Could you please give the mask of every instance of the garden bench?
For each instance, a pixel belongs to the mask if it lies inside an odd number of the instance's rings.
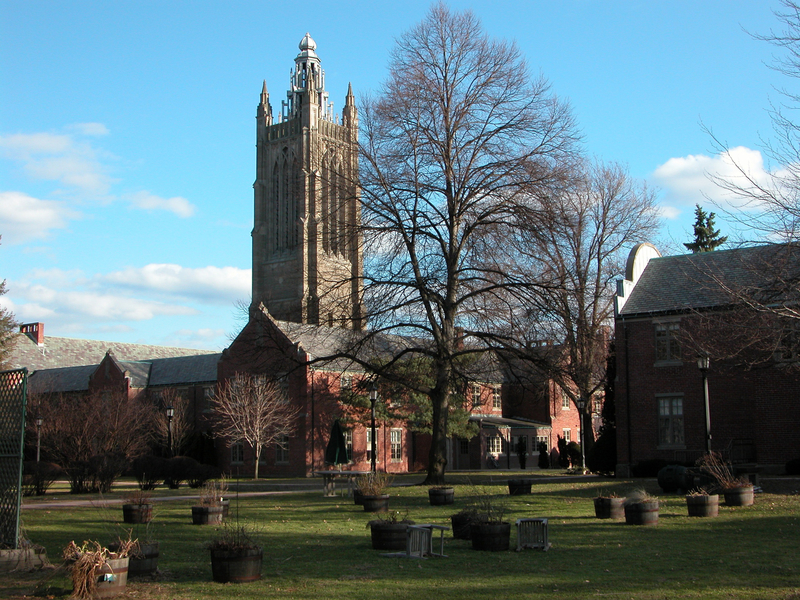
[[[430,524],[419,524],[415,525],[409,525],[406,530],[406,552],[392,553],[381,554],[385,557],[406,558],[425,558],[426,556],[447,557],[444,553],[444,532],[451,528],[445,526]],[[433,548],[433,534],[434,530],[440,531],[440,547],[439,552],[435,552]]]

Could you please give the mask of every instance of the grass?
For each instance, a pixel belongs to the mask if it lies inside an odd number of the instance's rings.
[[[789,493],[758,493],[755,506],[739,508],[721,506],[719,518],[708,519],[688,518],[683,496],[662,494],[653,480],[644,480],[647,491],[661,498],[660,519],[657,527],[636,527],[594,518],[592,498],[602,491],[614,491],[621,495],[642,486],[643,481],[594,480],[535,483],[532,495],[510,496],[498,477],[482,488],[506,504],[508,520],[529,516],[548,517],[552,550],[492,553],[472,551],[470,542],[448,538],[445,547],[448,558],[420,560],[385,558],[371,548],[366,524],[372,516],[346,498],[323,498],[318,479],[308,491],[256,497],[239,495],[239,519],[257,525],[264,548],[263,580],[248,584],[216,584],[211,582],[210,563],[204,544],[216,534],[213,527],[191,525],[190,507],[197,490],[157,490],[156,497],[183,496],[177,500],[158,502],[150,536],[160,541],[159,573],[155,578],[129,580],[126,597],[141,599],[314,598],[426,598],[432,595],[468,599],[498,597],[565,599],[596,597],[616,599],[709,598],[800,599],[800,566],[796,560],[800,542],[800,495]],[[24,531],[31,540],[46,547],[51,561],[56,563],[69,540],[95,539],[108,544],[119,530],[120,507],[98,506],[22,510]],[[455,506],[430,507],[425,486],[392,487],[391,509],[407,510],[413,520],[449,525],[449,519],[477,489],[456,483]],[[0,598],[35,594],[57,598],[67,596],[71,585],[60,569],[54,573],[15,574],[0,579]],[[242,494],[275,484],[241,485]],[[84,499],[57,492],[44,499]],[[236,512],[236,498],[230,509]]]

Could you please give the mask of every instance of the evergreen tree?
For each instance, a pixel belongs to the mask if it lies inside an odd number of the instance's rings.
[[[720,231],[714,229],[715,212],[707,214],[698,203],[695,212],[696,220],[694,226],[694,241],[690,243],[684,243],[685,247],[695,253],[713,251],[726,242],[728,238],[727,236],[719,237]]]

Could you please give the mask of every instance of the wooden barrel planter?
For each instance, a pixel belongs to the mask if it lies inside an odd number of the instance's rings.
[[[626,523],[632,525],[657,525],[659,513],[659,500],[651,500],[653,501],[638,502],[625,505],[624,509],[625,519]]]
[[[510,546],[510,535],[511,523],[477,523],[473,522],[470,526],[470,535],[472,542],[472,547],[475,550],[492,551],[508,551]]]
[[[453,536],[456,539],[471,540],[470,525],[477,520],[477,515],[473,512],[461,512],[451,515],[451,521]]]
[[[532,483],[531,480],[523,479],[509,479],[508,481],[509,495],[519,495],[530,494],[531,492]]]
[[[686,496],[687,509],[689,517],[714,517],[718,516],[719,506],[719,496],[715,494],[713,495],[706,495]]]
[[[152,518],[152,514],[153,504],[123,504],[122,506],[124,523],[133,524],[145,524],[150,522]]]
[[[388,494],[378,495],[379,496],[362,495],[363,507],[365,512],[381,512],[388,511],[389,505],[389,500],[390,496]]]
[[[261,579],[261,571],[263,555],[263,550],[259,547],[236,550],[226,550],[210,549],[213,581],[221,583],[239,583],[256,581]]]
[[[620,520],[625,518],[624,507],[625,498],[607,497],[598,497],[594,499],[594,505],[596,517],[600,519],[616,519]]]
[[[106,563],[101,569],[93,598],[102,599],[115,597],[124,593],[127,584],[129,557],[123,558],[109,558]]]
[[[157,570],[158,566],[159,550],[159,542],[156,541],[152,542],[140,542],[132,548],[129,554],[128,573],[129,577],[148,575],[154,574]],[[109,544],[108,548],[114,553],[118,550],[120,544]]]
[[[223,520],[223,508],[220,504],[215,506],[192,506],[192,518],[193,524],[199,525],[220,524]]]
[[[438,506],[441,505],[450,505],[454,503],[454,488],[449,487],[447,488],[430,488],[428,491],[430,505]]]
[[[371,523],[371,538],[372,548],[376,550],[404,550],[406,547],[406,541],[407,537],[406,532],[409,523],[392,523],[385,522],[381,523]]]
[[[743,486],[725,489],[723,492],[726,506],[751,506],[754,502],[754,488],[751,484],[747,486]]]

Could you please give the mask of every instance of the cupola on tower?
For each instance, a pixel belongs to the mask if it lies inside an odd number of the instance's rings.
[[[278,117],[274,119],[265,81],[257,111],[257,170],[254,191],[255,204],[252,258],[252,299],[254,308],[263,303],[274,318],[287,321],[359,329],[363,328],[361,275],[363,266],[358,185],[358,123],[354,97],[349,85],[340,123],[325,88],[325,78],[313,39],[306,33],[299,45],[300,50],[290,74],[290,86]]]

